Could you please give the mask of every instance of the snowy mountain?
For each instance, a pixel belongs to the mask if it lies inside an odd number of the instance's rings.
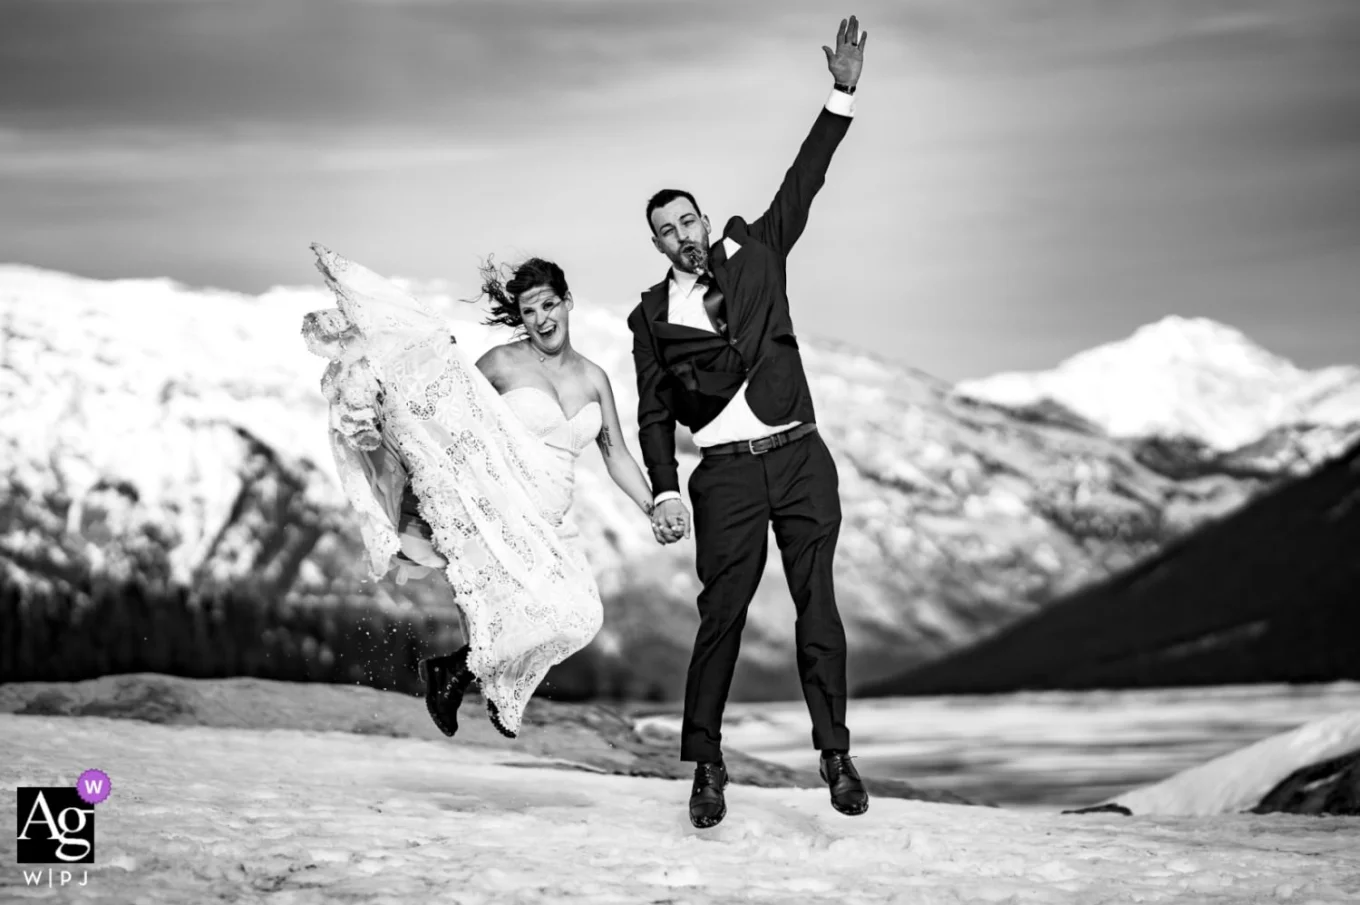
[[[1130,337],[1076,354],[1049,372],[1005,373],[956,385],[958,395],[1008,406],[1028,406],[1047,400],[1060,404],[1118,437],[1179,437],[1197,441],[1218,452],[1230,452],[1263,441],[1277,464],[1299,459],[1314,463],[1341,450],[1347,438],[1360,433],[1360,367],[1338,366],[1308,372],[1258,346],[1241,332],[1208,319],[1171,316],[1136,330]]]
[[[860,689],[861,694],[980,694],[1026,690],[1079,690],[1142,687],[1224,686],[1251,683],[1309,683],[1360,679],[1360,518],[1360,447],[1360,442],[1306,476],[1259,494],[1236,511],[1181,538],[1122,573],[1082,589],[969,648]]]
[[[96,281],[17,265],[0,269],[0,585],[58,589],[83,574],[128,578],[162,587],[248,586],[255,593],[318,608],[346,602],[394,610],[448,611],[447,599],[424,585],[364,584],[358,535],[335,480],[325,438],[325,411],[318,387],[323,361],[306,353],[298,331],[303,313],[334,304],[320,283],[251,296],[151,280]],[[1015,411],[968,399],[941,381],[839,345],[803,343],[820,422],[840,467],[844,522],[838,554],[838,593],[851,641],[853,682],[886,677],[970,643],[1081,585],[1129,565],[1187,529],[1236,508],[1278,474],[1220,468],[1208,456],[1188,475],[1163,467],[1058,406],[1034,405]],[[592,449],[587,451],[579,483],[578,514],[606,603],[606,628],[581,661],[590,687],[641,696],[678,694],[696,624],[692,541],[658,548],[643,518],[609,482]],[[736,695],[794,694],[792,609],[777,556],[773,555],[746,629]],[[631,341],[622,315],[579,299],[573,317],[574,342],[611,373],[630,445],[636,455]],[[510,336],[479,325],[483,312],[456,299],[473,295],[442,284],[409,287],[447,312],[461,341],[475,352]],[[1328,387],[1343,392],[1343,372],[1312,383],[1316,411]],[[1176,415],[1189,423],[1213,424],[1211,414],[1194,414],[1188,396]],[[682,446],[682,481],[698,461],[691,447]],[[1257,355],[1262,368],[1281,375],[1288,369]]]

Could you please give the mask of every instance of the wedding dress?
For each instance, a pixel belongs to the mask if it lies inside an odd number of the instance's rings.
[[[460,607],[470,649],[467,664],[500,725],[516,734],[527,702],[550,668],[587,645],[603,624],[599,592],[571,516],[577,457],[600,431],[602,412],[595,401],[569,416],[546,390],[525,386],[500,395],[459,346],[446,323],[428,307],[373,272],[316,244],[317,264],[339,306],[305,315],[302,332],[309,350],[331,361],[322,379],[322,392],[330,404],[330,445],[344,493],[358,516],[373,579],[397,570],[398,581],[433,567],[443,568]],[[417,507],[424,531],[399,530],[403,497]]]

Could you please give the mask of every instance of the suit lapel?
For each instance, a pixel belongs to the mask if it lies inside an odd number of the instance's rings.
[[[707,331],[669,322],[669,294],[670,272],[668,271],[666,278],[651,287],[642,294],[642,306],[646,321],[655,338],[673,341],[700,340],[714,335]]]
[[[656,337],[674,341],[699,341],[701,345],[710,345],[705,340],[725,344],[726,340],[718,333],[669,322],[669,301],[672,270],[668,270],[663,280],[649,288],[643,295],[642,306],[647,321]],[[719,289],[723,291],[729,328],[732,322],[731,295],[726,291],[724,272],[728,261],[724,242],[721,238],[710,250],[710,268]]]
[[[670,278],[669,270],[667,276],[660,282],[652,286],[643,294],[642,305],[646,320],[650,324],[663,323],[668,320],[669,298],[668,286]]]
[[[709,260],[710,268],[716,273],[726,264],[727,258],[725,242],[725,237],[720,237],[717,243],[713,244],[710,251],[710,258]]]
[[[729,278],[728,258],[726,248],[727,237],[725,235],[713,248],[710,258],[710,266],[715,284],[722,294],[723,300],[724,318],[728,331],[733,330],[738,322],[735,294],[731,290],[731,282]]]

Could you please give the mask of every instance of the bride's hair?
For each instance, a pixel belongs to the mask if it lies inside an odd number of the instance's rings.
[[[487,325],[519,328],[523,326],[518,303],[519,297],[530,290],[542,286],[548,287],[564,302],[569,296],[569,288],[562,268],[555,263],[538,257],[533,257],[512,268],[496,265],[489,256],[487,261],[480,269],[482,280],[482,294],[490,300],[490,317],[482,323]],[[503,277],[504,272],[510,274],[508,278]]]

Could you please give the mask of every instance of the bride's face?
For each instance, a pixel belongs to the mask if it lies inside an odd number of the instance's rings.
[[[539,286],[524,292],[518,299],[519,308],[530,343],[542,352],[551,353],[559,351],[567,341],[569,330],[569,312],[573,306],[570,298],[563,300],[548,286]]]

